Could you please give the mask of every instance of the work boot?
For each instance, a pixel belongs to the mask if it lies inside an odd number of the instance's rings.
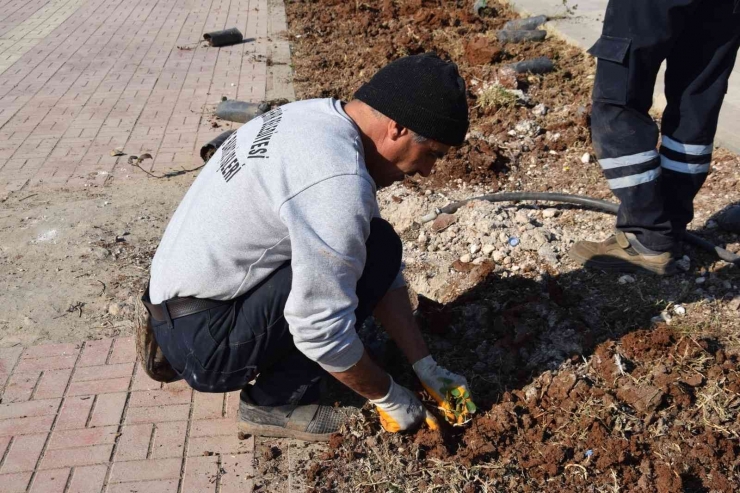
[[[328,441],[332,434],[337,432],[345,418],[341,412],[330,406],[317,404],[272,406],[259,406],[254,403],[242,391],[240,400],[238,429],[241,435],[250,435],[266,437],[291,438],[313,442]]]
[[[646,271],[661,275],[670,275],[676,273],[676,265],[671,252],[656,252],[645,247],[637,240],[634,234],[618,231],[615,235],[601,242],[581,241],[577,242],[569,252],[570,257],[584,266],[609,271],[627,272]]]

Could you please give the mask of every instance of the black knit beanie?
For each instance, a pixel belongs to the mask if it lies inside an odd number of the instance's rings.
[[[469,125],[465,83],[459,74],[455,64],[441,60],[436,54],[431,53],[409,56],[396,60],[379,70],[370,81],[360,87],[353,97],[363,102],[399,124],[424,137],[452,146],[458,146],[463,143]]]

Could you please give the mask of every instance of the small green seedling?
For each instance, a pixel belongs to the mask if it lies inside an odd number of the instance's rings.
[[[446,420],[454,426],[462,426],[472,419],[471,415],[477,411],[477,407],[471,399],[469,391],[461,387],[452,387],[452,381],[444,381],[449,387],[445,388],[445,400],[439,408],[444,412]]]

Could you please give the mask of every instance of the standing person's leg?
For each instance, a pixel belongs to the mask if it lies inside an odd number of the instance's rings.
[[[707,177],[710,165],[715,134],[720,111],[740,43],[740,13],[735,13],[737,1],[733,0],[714,0],[710,3],[703,3],[692,19],[691,27],[683,32],[667,59],[666,83],[665,88],[667,103],[662,122],[661,160],[663,185],[666,208],[676,240],[680,239],[693,217],[693,200]]]
[[[598,58],[591,119],[594,149],[610,188],[620,202],[616,225],[618,234],[602,243],[580,242],[570,251],[573,258],[589,266],[612,270],[647,270],[664,273],[671,268],[671,257],[669,252],[673,246],[670,221],[665,210],[661,179],[660,159],[657,151],[658,129],[649,114],[656,78],[661,64],[671,51],[679,33],[685,29],[687,20],[700,2],[696,0],[671,0],[660,2],[647,2],[643,0],[610,0],[606,12],[602,36],[589,52]]]

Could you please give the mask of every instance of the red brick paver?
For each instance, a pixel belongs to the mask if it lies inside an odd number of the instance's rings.
[[[254,439],[239,440],[237,436],[235,411],[239,392],[227,394],[203,394],[195,392],[182,382],[163,385],[148,379],[135,361],[134,341],[130,338],[71,344],[45,345],[16,350],[0,349],[0,361],[8,373],[2,382],[2,402],[0,406],[0,492],[84,493],[149,492],[198,493],[252,490]],[[68,367],[59,368],[61,360]]]
[[[0,193],[35,186],[82,186],[145,179],[144,173],[128,164],[128,156],[150,153],[154,159],[143,162],[148,170],[157,172],[194,167],[200,164],[199,147],[233,125],[225,121],[220,128],[212,128],[209,116],[222,97],[251,101],[285,97],[293,99],[288,43],[278,33],[285,30],[284,10],[280,0],[195,0],[189,3],[176,0],[11,0],[0,4]],[[247,42],[227,47],[211,48],[202,41],[202,33],[232,27],[240,28]],[[103,348],[94,347],[83,364],[99,365]],[[111,156],[111,149],[123,147],[124,156]],[[59,360],[55,369],[69,368]],[[267,67],[268,58],[276,62]]]

